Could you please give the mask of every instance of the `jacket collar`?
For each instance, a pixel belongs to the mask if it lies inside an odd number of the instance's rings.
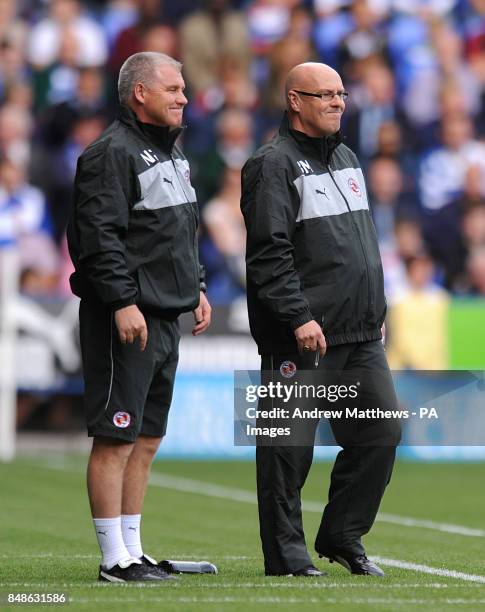
[[[159,126],[139,121],[134,111],[125,105],[121,105],[119,111],[118,117],[120,121],[147,136],[155,143],[167,153],[171,152],[176,141],[180,134],[184,131],[185,127],[179,127],[175,128],[166,126]]]
[[[340,130],[336,133],[330,136],[322,137],[311,137],[304,133],[297,130],[293,130],[290,125],[287,113],[285,111],[279,130],[279,135],[293,138],[297,143],[300,150],[314,155],[325,160],[328,164],[334,151],[343,140],[343,136]]]

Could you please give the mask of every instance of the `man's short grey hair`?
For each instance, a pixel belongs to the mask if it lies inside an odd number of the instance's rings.
[[[156,68],[161,65],[171,65],[180,72],[182,68],[182,64],[173,58],[165,54],[154,52],[140,52],[130,56],[123,64],[120,70],[118,81],[118,91],[119,99],[121,104],[127,105],[131,97],[132,92],[136,84],[140,82],[149,86],[153,79]]]

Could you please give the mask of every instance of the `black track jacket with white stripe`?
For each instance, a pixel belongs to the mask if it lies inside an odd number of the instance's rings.
[[[189,164],[175,143],[182,129],[172,129],[141,123],[130,109],[122,106],[119,116],[94,143],[87,147],[79,159],[75,181],[74,208],[68,231],[68,243],[75,270],[70,280],[73,292],[82,298],[93,298],[114,309],[134,304],[163,318],[172,319],[197,307],[203,282],[203,268],[199,265],[197,236],[198,214],[195,192],[190,182]]]
[[[247,297],[251,331],[261,354],[296,351],[295,329],[313,319],[322,325],[328,346],[380,339],[386,309],[382,267],[376,234],[369,208],[363,174],[355,154],[341,142],[340,134],[325,138],[314,138],[290,129],[286,114],[278,134],[251,157],[243,167],[241,208],[247,228]]]

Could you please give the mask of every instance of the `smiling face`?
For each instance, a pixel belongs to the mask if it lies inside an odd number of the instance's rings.
[[[161,64],[155,68],[153,77],[148,84],[137,83],[133,91],[136,106],[134,109],[140,121],[159,126],[177,127],[182,124],[183,110],[187,103],[187,99],[184,94],[185,83],[180,72],[175,66],[168,64]]]
[[[313,137],[321,137],[335,134],[340,128],[341,117],[345,109],[345,103],[338,95],[334,95],[332,99],[327,101],[317,97],[302,95],[298,91],[314,93],[332,92],[336,94],[344,91],[342,80],[337,72],[324,64],[308,63],[296,67],[289,73],[287,81],[287,92],[290,123],[292,128]]]

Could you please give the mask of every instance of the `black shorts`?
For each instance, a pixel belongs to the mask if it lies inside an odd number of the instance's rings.
[[[108,437],[134,442],[140,434],[158,437],[165,435],[178,359],[178,347],[180,336],[178,321],[167,321],[144,313],[148,331],[148,340],[145,351],[141,352],[138,338],[133,344],[124,344],[120,342],[113,312],[96,302],[82,300],[80,307],[80,333],[85,389],[84,401],[88,435]]]

